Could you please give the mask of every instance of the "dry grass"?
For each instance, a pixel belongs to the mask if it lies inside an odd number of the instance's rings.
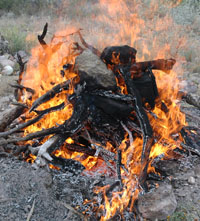
[[[49,30],[47,38],[50,38],[56,30],[67,28],[84,28],[83,34],[86,40],[101,50],[106,46],[120,44],[118,45],[127,44],[133,46],[138,50],[138,58],[147,59],[152,59],[158,57],[174,57],[180,60],[184,60],[195,62],[195,56],[200,40],[195,37],[198,33],[198,28],[200,25],[200,15],[192,16],[193,20],[190,24],[179,24],[171,19],[172,13],[176,8],[171,8],[177,5],[177,1],[167,0],[145,0],[141,1],[137,0],[123,0],[120,6],[119,0],[113,9],[110,3],[117,1],[110,0],[106,1],[101,0],[106,4],[99,4],[98,0],[68,0],[57,6],[47,14],[42,12],[36,16],[21,15],[17,17],[11,13],[1,17],[0,22],[0,29],[2,33],[10,42],[12,54],[20,48],[30,51],[30,49],[37,41],[37,35],[41,32],[44,25],[47,21],[49,24]],[[188,3],[184,0],[178,7]],[[171,47],[163,49],[164,45],[168,45]],[[196,31],[195,35],[192,34]]]

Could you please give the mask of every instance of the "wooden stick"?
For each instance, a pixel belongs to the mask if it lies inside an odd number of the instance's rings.
[[[200,156],[200,151],[197,149],[191,147],[183,143],[181,143],[181,145],[184,149],[196,154],[196,155]]]
[[[36,117],[24,123],[18,125],[14,128],[8,131],[0,133],[0,137],[5,137],[14,133],[31,125],[37,122],[48,113],[53,112],[51,111],[56,111],[62,108],[64,108],[64,102],[62,103],[61,104],[47,109],[39,112],[38,110],[39,115]]]
[[[33,214],[35,206],[35,199],[34,199],[31,209],[26,220],[26,221],[30,221],[31,217]]]
[[[84,221],[88,221],[87,217],[85,216],[81,213],[76,210],[72,207],[70,206],[72,205],[67,204],[62,202],[61,204],[67,208],[69,210],[75,214],[79,215],[83,220]]]
[[[80,32],[80,30],[77,31],[77,32],[80,38],[81,42],[85,47],[91,51],[99,57],[101,56],[101,52],[97,49],[95,48],[91,45],[90,45],[85,41]]]
[[[6,145],[4,144],[14,143],[22,141],[26,141],[31,140],[35,138],[42,137],[53,134],[58,133],[59,129],[57,127],[54,127],[44,130],[33,133],[31,133],[24,137],[12,138],[5,140],[0,140],[0,145]]]
[[[3,111],[0,116],[0,132],[4,131],[8,125],[9,125],[24,112],[26,108],[22,106],[15,106],[8,110]]]
[[[179,92],[182,93],[182,99],[186,101],[187,103],[196,107],[199,109],[200,109],[200,98],[196,99],[194,98],[192,94],[189,93]]]

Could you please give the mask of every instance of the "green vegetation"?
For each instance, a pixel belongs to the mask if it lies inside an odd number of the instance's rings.
[[[190,205],[183,205],[176,209],[176,210],[171,216],[167,218],[167,221],[180,221],[178,220],[187,221],[192,221],[197,220],[194,214],[195,212],[197,216],[198,214],[199,216],[197,209]]]
[[[48,12],[52,9],[53,9],[56,4],[56,2],[60,2],[59,1],[53,0],[1,0],[0,3],[0,10],[6,12],[11,12],[15,14],[16,15],[26,14],[31,15],[37,14],[42,11],[48,11]]]
[[[12,25],[14,26],[5,27],[1,29],[2,33],[4,37],[9,43],[9,52],[14,55],[17,51],[22,50],[29,52],[30,52],[30,50],[35,44],[36,46],[36,42],[35,40],[31,40],[27,41],[27,33],[24,31],[22,31],[23,29],[19,27]]]

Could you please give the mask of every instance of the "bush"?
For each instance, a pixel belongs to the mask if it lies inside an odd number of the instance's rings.
[[[4,28],[2,31],[2,33],[4,37],[9,43],[8,45],[9,49],[9,53],[13,54],[13,55],[20,50],[23,50],[29,52],[32,47],[36,44],[36,41],[34,40],[26,41],[27,35],[27,33],[22,31],[21,28],[15,26],[11,26],[7,28]]]
[[[0,10],[6,12],[13,12],[15,15],[26,14],[30,15],[37,14],[42,11],[48,11],[52,9],[54,4],[58,1],[54,0],[0,0]]]

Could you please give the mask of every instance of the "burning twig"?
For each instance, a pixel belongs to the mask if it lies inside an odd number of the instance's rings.
[[[45,115],[53,111],[56,111],[61,109],[65,107],[64,103],[61,103],[61,104],[47,109],[42,111],[37,111],[38,114],[40,114],[36,117],[26,122],[16,126],[16,127],[8,131],[0,133],[0,137],[5,137],[14,133],[31,125],[37,122]]]
[[[44,103],[53,98],[54,96],[55,98],[55,95],[59,93],[63,90],[68,90],[69,88],[69,86],[71,82],[69,79],[68,81],[66,81],[62,83],[58,84],[55,86],[50,90],[36,100],[34,101],[32,106],[29,111],[30,112],[34,110],[36,108],[43,103]]]
[[[12,102],[13,105],[18,106],[25,107],[23,108],[28,109],[28,106],[26,104],[18,102]]]
[[[77,32],[80,38],[82,44],[93,53],[97,55],[99,58],[101,56],[101,52],[97,49],[95,48],[91,45],[90,45],[87,43],[86,42],[82,36],[79,29],[78,31],[77,31]]]
[[[143,72],[149,68],[157,70],[161,70],[166,71],[171,70],[173,66],[176,62],[176,60],[171,58],[172,59],[166,59],[168,60],[162,59],[154,60],[150,61],[140,62],[134,63],[131,65],[130,72],[134,74],[134,73]]]
[[[58,127],[53,127],[48,129],[47,129],[35,132],[36,133],[31,133],[24,137],[12,138],[5,140],[0,140],[0,145],[6,145],[4,144],[14,143],[22,141],[24,141],[33,140],[31,139],[42,137],[53,134],[58,133],[59,129],[58,131]]]
[[[24,90],[31,93],[33,96],[35,94],[35,90],[32,89],[28,87],[22,86],[24,85],[16,84],[10,84],[11,87],[18,89],[22,91]]]
[[[120,180],[115,181],[112,185],[109,186],[109,187],[106,191],[105,193],[108,198],[110,194],[116,187],[121,185]]]

